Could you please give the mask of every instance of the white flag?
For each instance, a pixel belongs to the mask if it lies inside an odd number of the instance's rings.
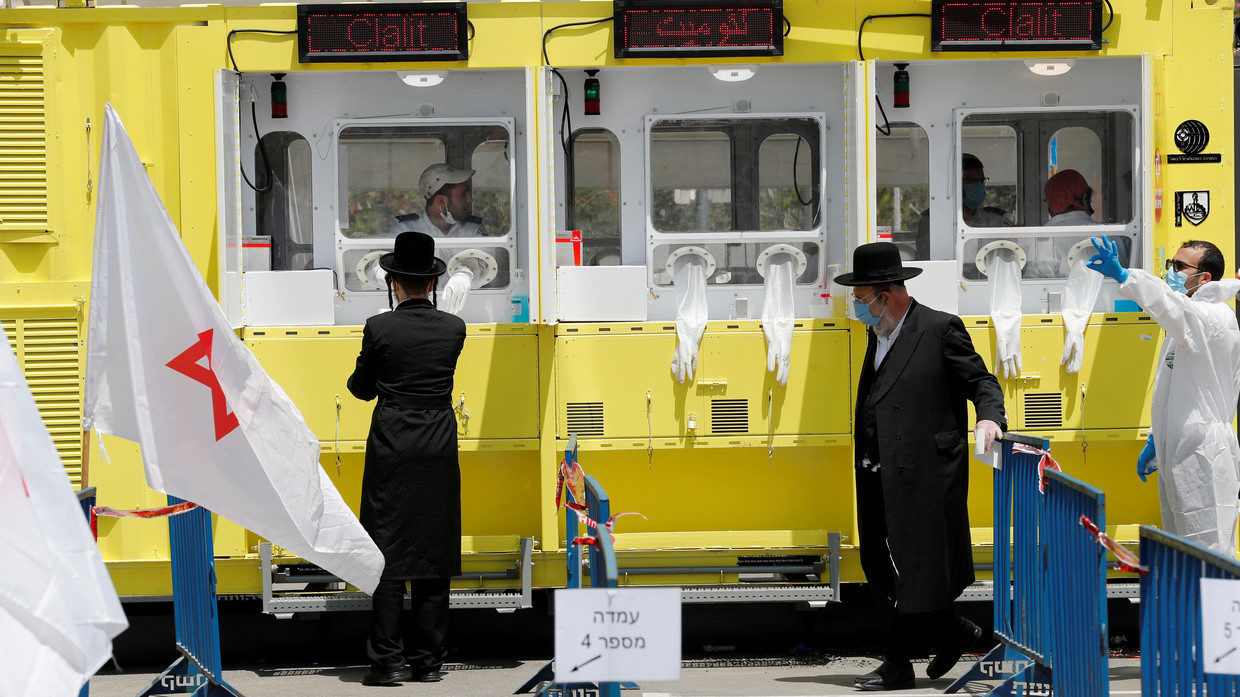
[[[295,405],[234,333],[187,252],[115,111],[107,104],[100,170],[87,350],[85,427],[139,442],[149,487],[199,504],[332,573],[369,594],[376,586],[384,564],[382,555],[319,465],[320,446]]]
[[[75,694],[112,654],[111,640],[128,626],[117,595],[62,463],[4,333],[0,330],[0,591],[0,695],[7,697],[68,697]]]

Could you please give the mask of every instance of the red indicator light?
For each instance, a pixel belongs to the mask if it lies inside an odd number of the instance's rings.
[[[896,70],[893,77],[893,99],[894,107],[899,108],[908,108],[910,105],[910,77],[907,69],[908,63],[895,63]]]
[[[784,20],[781,0],[738,0],[730,2],[671,2],[650,3],[631,0],[615,0],[613,4],[615,20],[615,54],[617,58],[653,57],[782,55]]]
[[[934,0],[932,6],[932,33],[931,42],[933,50],[1006,50],[1073,49],[1096,50],[1101,48],[1102,0],[1049,0],[1027,1],[965,0]]]
[[[298,36],[301,62],[466,60],[468,56],[466,3],[413,3],[374,5],[298,5]]]
[[[287,85],[283,81],[284,73],[276,73],[272,75],[274,79],[271,85],[270,91],[271,97],[271,118],[288,118],[287,101]]]
[[[600,80],[596,77],[598,69],[590,69],[585,71],[588,76],[584,83],[584,113],[587,115],[600,115]]]

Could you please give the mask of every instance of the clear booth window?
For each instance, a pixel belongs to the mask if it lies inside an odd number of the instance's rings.
[[[255,183],[260,190],[256,194],[257,213],[256,228],[258,235],[271,237],[271,270],[301,270],[309,268],[313,262],[313,247],[311,165],[311,149],[306,139],[298,133],[281,131],[264,134],[256,150],[255,161],[258,165]]]
[[[352,126],[342,129],[339,136],[339,225],[342,236],[353,239],[392,237],[406,229],[420,230],[437,237],[506,236],[512,229],[512,167],[511,144],[508,129],[498,125],[449,125],[403,126]],[[458,177],[462,171],[473,170],[473,175],[463,181],[449,182],[432,192],[423,191],[424,175],[433,183],[434,165],[449,165]]]
[[[657,121],[650,129],[650,219],[656,231],[668,233],[695,233],[761,231],[806,231],[816,229],[820,181],[820,124],[812,118],[777,118],[711,119],[669,119]]]
[[[582,244],[582,263],[587,266],[619,265],[621,260],[620,191],[620,157],[619,144],[613,133],[603,129],[588,129],[575,132],[572,137],[572,157],[569,176],[571,193],[567,217],[567,230],[581,230]]]
[[[962,220],[968,227],[998,227],[1026,224],[1023,218],[1021,155],[1023,145],[1017,131],[1008,124],[971,122],[974,117],[968,117],[962,129],[961,141],[963,152],[960,165],[961,183],[959,202]]]
[[[1022,273],[1025,280],[1065,279],[1074,263],[1093,254],[1088,232],[1080,231],[1081,226],[1130,225],[1134,219],[1133,177],[1134,119],[1128,111],[1069,112],[1049,110],[1024,113],[969,114],[962,122],[961,145],[964,152],[961,163],[960,214],[967,225],[961,251],[964,277],[980,281],[982,275],[971,267],[976,255],[986,253],[987,245],[1000,239],[1019,247],[1026,260]],[[1136,231],[1109,231],[1118,244],[1122,262],[1131,263]],[[1002,236],[988,233],[969,234],[969,227],[1005,227],[1025,228]]]
[[[915,124],[897,123],[891,125],[888,133],[878,133],[876,137],[876,221],[880,232],[890,232],[894,243],[899,247],[903,260],[931,260],[928,218],[930,205],[929,190],[929,143],[925,130]]]

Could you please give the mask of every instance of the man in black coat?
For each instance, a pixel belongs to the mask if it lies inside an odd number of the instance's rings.
[[[393,252],[380,257],[379,264],[388,273],[389,301],[393,290],[399,303],[394,310],[371,317],[365,326],[356,368],[347,387],[358,400],[378,399],[367,442],[359,520],[385,556],[385,569],[373,596],[372,618],[367,647],[372,666],[362,680],[365,685],[395,684],[403,678],[407,661],[414,680],[429,682],[442,680],[443,643],[447,628],[450,578],[460,573],[461,503],[456,420],[450,402],[456,364],[465,340],[466,326],[459,317],[436,309],[429,298],[447,265],[434,256],[434,240],[421,231],[398,234]],[[406,581],[411,589],[411,614],[401,621]]]
[[[926,669],[933,680],[948,672],[968,646],[981,638],[981,629],[951,612],[953,602],[974,580],[967,507],[968,482],[967,399],[975,405],[977,437],[988,449],[1006,426],[1002,390],[974,348],[960,318],[922,306],[909,296],[903,282],[922,270],[903,266],[897,246],[886,241],[859,246],[854,255],[854,271],[835,278],[836,283],[851,287],[857,318],[868,326],[868,345],[858,385],[854,430],[857,498],[861,562],[868,582],[895,606],[885,662],[875,671],[857,679],[855,687],[865,690],[907,689],[915,685],[910,657],[932,646],[939,651]]]

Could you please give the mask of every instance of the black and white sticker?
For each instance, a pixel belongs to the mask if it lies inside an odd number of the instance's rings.
[[[1190,119],[1184,121],[1178,125],[1174,133],[1174,141],[1181,154],[1168,154],[1166,160],[1168,164],[1185,163],[1221,163],[1221,153],[1203,153],[1210,140],[1210,133],[1205,124],[1198,120]]]
[[[1175,227],[1182,227],[1184,219],[1194,226],[1200,225],[1208,216],[1210,211],[1209,191],[1201,190],[1199,191],[1175,191]]]

